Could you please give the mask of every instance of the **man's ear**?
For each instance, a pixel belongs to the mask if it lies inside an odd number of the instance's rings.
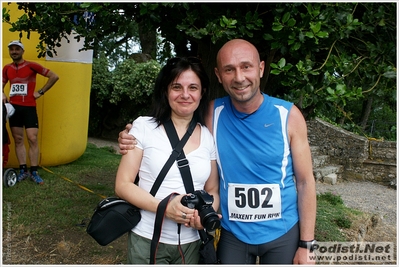
[[[219,83],[222,83],[219,73],[219,71],[217,67],[214,68],[215,74],[217,76]]]
[[[261,79],[263,77],[265,66],[265,62],[263,61],[261,61],[259,67],[259,71],[260,73],[259,74]]]

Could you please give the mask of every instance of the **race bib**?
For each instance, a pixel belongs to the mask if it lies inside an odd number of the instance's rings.
[[[230,183],[228,186],[228,202],[229,220],[234,221],[251,222],[273,220],[282,218],[281,211],[281,199],[280,188],[278,184],[238,184]]]
[[[28,92],[28,85],[23,83],[15,83],[11,85],[10,92],[10,97],[12,96],[19,95],[26,96]]]

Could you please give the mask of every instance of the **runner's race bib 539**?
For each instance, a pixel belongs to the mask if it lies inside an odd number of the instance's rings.
[[[28,85],[23,83],[15,83],[11,85],[10,92],[10,96],[20,95],[25,96],[27,95],[28,89]]]

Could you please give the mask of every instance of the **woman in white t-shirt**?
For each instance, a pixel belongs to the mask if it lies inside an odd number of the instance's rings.
[[[180,139],[184,136],[192,119],[197,121],[194,130],[183,149],[189,164],[193,182],[194,190],[204,190],[214,197],[213,208],[218,211],[219,206],[219,184],[216,163],[215,145],[211,134],[205,126],[204,119],[208,110],[209,79],[198,58],[171,58],[161,70],[156,81],[153,96],[153,109],[149,116],[140,117],[135,120],[129,133],[136,137],[138,149],[129,150],[127,154],[122,156],[116,178],[115,191],[118,196],[141,208],[141,221],[129,232],[128,249],[128,264],[149,264],[151,240],[153,236],[154,224],[157,207],[161,200],[174,192],[179,194],[170,201],[166,210],[155,260],[155,264],[198,264],[200,240],[197,229],[203,229],[197,210],[189,208],[181,204],[181,199],[186,193],[181,174],[175,162],[166,175],[154,197],[149,193],[160,171],[168,159],[172,151],[171,145],[164,128],[164,123],[171,119]],[[140,179],[138,185],[134,184],[137,173]],[[178,231],[178,224],[181,224],[180,235]]]

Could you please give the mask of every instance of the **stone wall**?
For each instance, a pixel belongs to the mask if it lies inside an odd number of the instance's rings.
[[[343,179],[352,180],[350,179],[362,180],[366,180],[390,186],[396,187],[396,161],[397,157],[396,142],[372,140],[355,134],[316,118],[308,121],[308,138],[311,146],[317,146],[323,154],[330,156],[330,162],[334,164],[339,164],[344,166]]]

